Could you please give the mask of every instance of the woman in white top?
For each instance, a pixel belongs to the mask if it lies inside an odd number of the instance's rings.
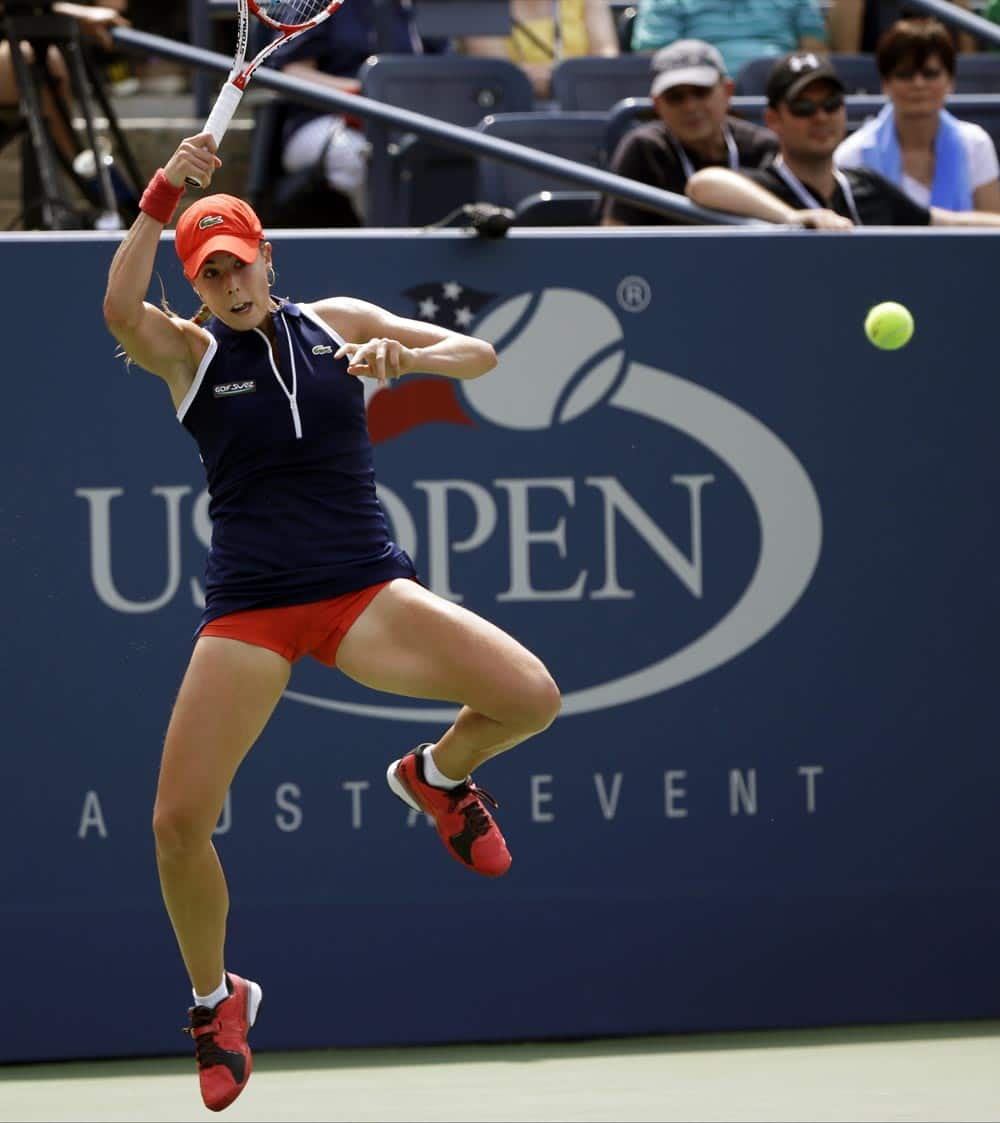
[[[920,204],[959,211],[976,210],[1000,212],[1000,170],[996,148],[990,135],[976,123],[957,119],[943,107],[954,87],[955,49],[945,25],[933,19],[898,20],[880,39],[875,53],[887,104],[877,117],[867,122],[841,143],[834,155],[838,167],[867,167],[884,175]]]

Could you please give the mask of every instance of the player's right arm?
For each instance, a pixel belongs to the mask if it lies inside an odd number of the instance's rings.
[[[166,381],[175,397],[191,379],[197,367],[197,360],[186,324],[144,300],[150,282],[153,262],[163,226],[141,212],[117,251],[110,267],[103,307],[105,323],[130,359]]]
[[[167,381],[176,403],[183,398],[208,343],[207,333],[190,322],[169,315],[145,300],[164,223],[141,211],[115,253],[109,272],[103,307],[105,322],[128,356],[137,363]],[[219,163],[210,147],[211,140],[205,133],[182,141],[163,170],[173,187],[182,188],[187,175],[197,175],[207,182]]]

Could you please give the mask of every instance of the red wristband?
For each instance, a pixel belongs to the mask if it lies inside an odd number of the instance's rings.
[[[140,210],[165,226],[169,224],[184,191],[184,187],[175,187],[167,178],[161,167],[151,179],[140,200]]]

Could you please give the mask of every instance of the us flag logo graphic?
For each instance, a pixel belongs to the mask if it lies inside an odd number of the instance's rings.
[[[421,425],[439,423],[473,426],[474,422],[461,403],[454,380],[437,376],[416,375],[391,386],[380,387],[373,384],[368,402],[368,428],[373,445],[389,440]],[[497,294],[474,289],[454,280],[423,282],[402,292],[411,302],[409,317],[461,332],[467,332],[480,313],[496,298]]]

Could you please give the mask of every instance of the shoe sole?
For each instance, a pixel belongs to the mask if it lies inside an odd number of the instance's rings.
[[[386,772],[386,780],[391,791],[406,805],[419,813],[426,813],[410,794],[409,790],[397,774],[402,759],[398,759],[389,765]]]
[[[247,1009],[247,1019],[248,1029],[254,1025],[262,1000],[262,988],[255,982],[246,979],[248,988]]]

